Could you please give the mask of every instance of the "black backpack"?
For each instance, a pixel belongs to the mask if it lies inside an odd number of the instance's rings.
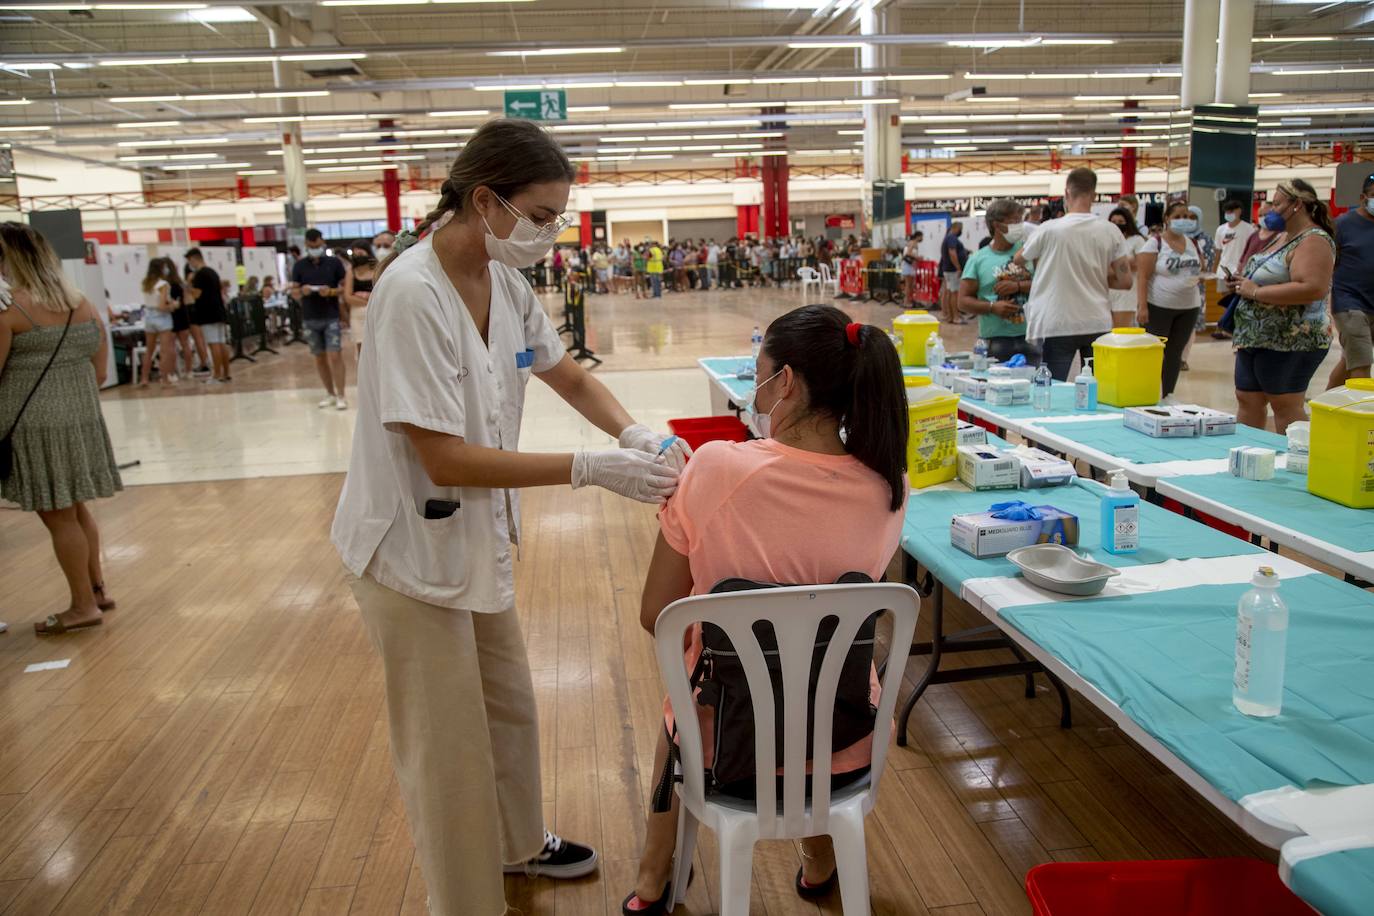
[[[756,772],[754,707],[746,675],[734,646],[722,629],[707,622],[702,627],[703,652],[689,679],[700,705],[713,707],[715,732],[713,765],[705,771],[708,794],[745,781],[752,785]],[[843,750],[873,733],[877,711],[870,701],[870,673],[873,661],[876,624],[880,611],[871,615],[860,627],[841,667],[832,723],[832,751]],[[766,662],[772,683],[775,713],[775,759],[782,761],[784,748],[783,715],[785,700],[776,637],[766,622],[755,623],[754,634]],[[807,746],[814,741],[814,699],[817,679],[838,620],[824,620],[818,629],[809,678]],[[677,745],[670,734],[668,759],[654,796],[654,811],[667,811],[678,755]],[[782,587],[743,579],[726,579],[711,589],[713,594]],[[870,576],[855,572],[842,575],[835,584],[872,583]]]

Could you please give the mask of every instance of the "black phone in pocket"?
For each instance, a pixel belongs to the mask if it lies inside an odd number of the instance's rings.
[[[433,499],[427,499],[424,508],[424,518],[430,520],[447,518],[451,516],[461,508],[460,502],[455,500]]]

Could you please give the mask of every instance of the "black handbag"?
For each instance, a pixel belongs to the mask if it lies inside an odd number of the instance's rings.
[[[42,383],[65,339],[74,313],[69,311],[63,331],[55,348],[47,363],[21,406],[5,436],[0,441],[0,480],[8,480],[13,470],[13,450],[12,437],[32,397]]]
[[[703,652],[690,678],[698,704],[714,708],[714,759],[706,774],[707,792],[718,792],[723,787],[755,779],[756,769],[754,709],[746,675],[733,644],[720,627],[704,622],[702,629]],[[873,733],[877,711],[870,701],[870,673],[873,661],[876,623],[881,612],[875,612],[861,625],[841,667],[832,723],[832,751],[841,751]],[[755,634],[772,682],[775,717],[775,760],[782,761],[784,748],[784,705],[780,659],[775,635],[765,626],[756,625]],[[818,629],[809,678],[807,746],[814,740],[815,687],[838,620],[826,620]],[[655,798],[654,810],[665,810],[677,760],[677,746],[670,736],[668,761]],[[711,594],[781,587],[742,579],[729,579],[715,585]],[[845,573],[836,584],[870,583],[874,580],[862,573]]]

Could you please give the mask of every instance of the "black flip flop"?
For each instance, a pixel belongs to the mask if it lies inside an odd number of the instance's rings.
[[[813,900],[822,898],[830,894],[834,889],[837,883],[837,870],[832,872],[830,876],[820,884],[814,886],[803,882],[803,869],[799,867],[795,882],[796,893],[804,899]]]
[[[673,890],[670,882],[665,888],[661,897],[655,901],[648,902],[645,907],[638,909],[632,909],[629,905],[631,900],[640,898],[633,892],[622,901],[622,916],[665,916],[669,912],[668,908],[672,900]]]

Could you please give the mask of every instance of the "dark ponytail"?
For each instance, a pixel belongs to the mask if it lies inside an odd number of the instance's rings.
[[[856,324],[851,340],[851,318],[841,310],[827,305],[808,305],[781,316],[769,326],[762,348],[777,369],[788,365],[804,380],[809,397],[808,410],[836,419],[845,433],[845,450],[884,479],[892,491],[891,512],[904,509],[908,413],[901,367],[894,344],[881,328]]]
[[[439,202],[415,227],[413,235],[421,238],[431,226],[449,212],[461,213],[467,207],[473,191],[480,186],[487,187],[508,201],[529,185],[552,181],[574,181],[576,170],[553,135],[530,120],[501,118],[486,122],[467,140],[442,184]],[[400,252],[399,247],[379,265],[375,274],[377,279]]]

